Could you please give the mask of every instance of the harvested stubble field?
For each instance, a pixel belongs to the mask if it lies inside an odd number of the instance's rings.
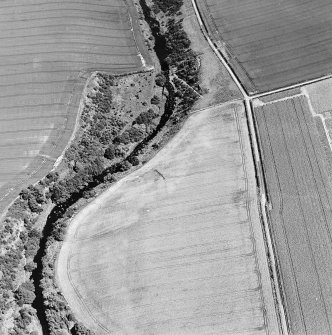
[[[265,0],[267,1],[255,0],[244,1],[238,0],[197,0],[199,6],[210,33],[229,57],[231,63],[249,92],[266,91],[326,75],[331,73],[332,61],[331,55],[332,51],[332,4],[331,0],[301,1],[293,0],[285,1]]]
[[[306,97],[302,96],[278,102],[255,108],[255,117],[257,121],[263,154],[263,161],[267,184],[269,199],[272,207],[269,213],[280,269],[290,327],[292,334],[332,334],[332,236],[332,189],[327,173],[327,163],[312,116],[310,112]]]
[[[85,0],[45,1],[18,0],[14,2],[5,0],[0,2],[0,179],[0,213],[11,201],[23,185],[39,180],[52,166],[67,144],[73,131],[83,89],[86,80],[93,71],[102,70],[117,73],[143,69],[139,50],[147,61],[150,61],[144,47],[144,43],[140,37],[135,10],[132,3],[121,0],[83,1]]]
[[[168,145],[143,167],[120,181],[82,210],[72,221],[57,262],[57,278],[59,286],[75,315],[98,334],[191,334],[278,334],[278,324],[275,311],[260,222],[258,215],[254,173],[243,107],[241,102],[196,113],[191,116],[182,129]]]

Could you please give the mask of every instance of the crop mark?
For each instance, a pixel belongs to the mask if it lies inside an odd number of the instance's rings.
[[[244,176],[245,184],[246,200],[245,200],[247,216],[250,228],[250,233],[252,240],[253,252],[254,250],[255,265],[257,273],[257,277],[260,287],[262,287],[261,275],[259,267],[259,263],[257,257],[256,242],[252,222],[251,214],[250,201],[250,194],[247,168],[246,165],[246,160],[242,135],[242,131],[241,127],[237,108],[233,107],[236,123],[238,136],[239,140],[242,164]],[[263,293],[261,288],[260,291],[260,297],[261,299],[264,322],[265,334],[269,334],[268,322],[267,321],[266,308]]]

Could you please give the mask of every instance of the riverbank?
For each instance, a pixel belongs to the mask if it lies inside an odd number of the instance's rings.
[[[80,210],[87,202],[84,195],[92,192],[94,196],[98,195],[105,187],[141,165],[125,168],[127,164],[119,166],[119,162],[114,166],[110,166],[94,176],[92,180],[83,188],[63,199],[56,205],[48,217],[41,246],[41,249],[45,248],[46,254],[43,258],[38,260],[38,269],[42,269],[42,276],[36,278],[38,296],[42,291],[44,310],[40,309],[45,316],[51,335],[60,330],[65,331],[77,326],[84,327],[82,324],[78,323],[66,304],[65,300],[59,292],[54,281],[54,263],[62,241],[55,238],[61,226],[61,235],[65,231],[71,216]],[[164,109],[158,123],[153,131],[137,145],[133,149],[125,158],[123,162],[129,163],[136,159],[144,163],[176,132],[187,117],[188,112],[198,98],[189,93],[187,88],[180,87],[172,82],[170,75],[171,68],[176,60],[174,55],[184,49],[188,49],[189,45],[181,46],[182,41],[177,43],[177,39],[168,33],[162,33],[157,19],[151,15],[150,9],[145,2],[141,2],[142,7],[145,17],[151,28],[154,39],[154,49],[160,61],[162,71],[157,84],[161,86],[166,99],[164,105]],[[169,30],[177,28],[179,23],[175,22],[169,26]],[[196,56],[188,53],[189,60],[193,60]],[[172,36],[173,45],[169,44]],[[174,59],[168,59],[171,55]]]

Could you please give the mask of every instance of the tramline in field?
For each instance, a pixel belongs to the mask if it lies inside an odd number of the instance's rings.
[[[332,194],[331,182],[328,177],[328,163],[313,120],[306,97],[302,96],[290,98],[255,108],[255,117],[257,121],[263,156],[263,165],[267,183],[267,189],[270,202],[270,212],[271,226],[276,247],[276,253],[279,260],[282,284],[285,295],[285,300],[291,333],[296,334],[332,334],[332,287],[331,283],[332,269]]]
[[[249,93],[267,91],[331,74],[332,62],[332,4],[331,0],[301,1],[294,0],[286,1],[268,0],[264,1],[256,0],[243,1],[239,0],[196,0],[210,34],[230,63]]]

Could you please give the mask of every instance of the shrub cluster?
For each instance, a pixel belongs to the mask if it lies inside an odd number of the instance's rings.
[[[0,232],[0,242],[3,247],[0,256],[0,309],[6,311],[12,298],[21,307],[14,321],[16,334],[21,334],[30,322],[33,312],[27,306],[33,302],[35,296],[33,283],[29,280],[23,283],[17,281],[18,268],[23,268],[30,273],[36,266],[34,258],[39,247],[41,235],[34,227],[35,222],[45,203],[51,199],[61,213],[55,222],[47,243],[47,253],[43,260],[43,276],[42,285],[46,313],[51,335],[60,334],[63,329],[68,333],[91,335],[92,333],[81,324],[75,320],[64,299],[54,286],[54,255],[51,248],[63,239],[69,217],[73,216],[73,210],[67,205],[75,194],[79,194],[83,197],[90,197],[96,195],[92,185],[107,180],[114,180],[113,174],[123,172],[140,163],[135,150],[131,154],[128,148],[137,147],[151,137],[144,129],[150,127],[157,116],[153,109],[148,109],[136,118],[130,127],[126,128],[124,122],[112,113],[112,93],[109,87],[114,84],[114,77],[98,73],[98,87],[90,94],[82,115],[83,135],[70,146],[66,153],[69,174],[59,180],[57,173],[51,173],[36,185],[24,189],[9,211],[5,223]],[[165,34],[168,56],[166,60],[170,68],[183,80],[199,92],[197,57],[190,47],[190,42],[183,29],[181,19],[171,17],[167,22],[167,30]],[[153,134],[156,134],[172,115],[175,104],[178,111],[183,112],[189,110],[197,98],[194,91],[174,79],[174,88],[167,74],[159,74],[156,78],[156,84],[161,87],[166,87],[169,93],[168,102],[165,107],[165,112]],[[155,7],[169,15],[179,14],[183,0],[154,0]],[[160,98],[155,95],[150,102],[159,106]],[[176,104],[174,94],[178,97]]]
[[[173,18],[167,22],[167,28],[165,36],[167,43],[167,47],[169,51],[169,55],[166,59],[170,66],[174,68],[178,77],[184,80],[188,85],[192,86],[195,90],[200,91],[199,82],[199,69],[198,65],[197,56],[195,52],[189,47],[191,43],[186,33],[183,28],[182,23],[182,19],[177,20]]]
[[[140,125],[143,124],[147,126],[151,124],[154,119],[159,115],[155,113],[153,109],[150,108],[148,111],[144,112],[143,112],[135,119],[134,123],[136,123]]]
[[[165,13],[170,15],[174,15],[178,12],[179,12],[183,4],[183,0],[166,0],[168,1],[162,0],[154,0],[154,7],[159,10],[163,11]]]
[[[32,321],[32,317],[35,316],[35,311],[28,307],[22,307],[15,316],[14,319],[14,329],[13,334],[18,335],[26,335],[27,333],[27,328],[31,322]],[[32,335],[38,335],[37,331],[33,331],[29,334]]]
[[[199,69],[197,55],[190,47],[191,43],[183,27],[183,19],[179,18],[177,14],[181,14],[180,10],[183,4],[183,0],[172,0],[168,1],[158,0],[154,0],[154,4],[160,8],[169,18],[167,22],[165,35],[166,45],[168,53],[166,60],[168,65],[176,74],[180,78],[195,90],[191,90],[185,85],[175,78],[174,82],[177,97],[180,98],[178,109],[184,112],[189,111],[199,97],[195,92],[203,93],[199,85]],[[160,82],[159,77],[157,82]]]
[[[8,211],[3,225],[0,230],[0,245],[1,247],[0,260],[0,321],[4,317],[4,313],[15,303],[20,307],[14,317],[14,323],[13,334],[26,334],[27,325],[31,322],[31,316],[34,315],[34,310],[28,307],[35,299],[35,288],[33,282],[29,280],[22,283],[22,273],[25,271],[30,273],[35,269],[36,265],[34,261],[35,256],[39,248],[41,233],[34,227],[39,214],[43,210],[43,206],[47,201],[47,187],[57,180],[58,174],[51,172],[36,185],[32,185],[22,190],[19,196],[11,206]]]
[[[63,239],[67,228],[68,220],[73,214],[73,210],[69,206],[74,203],[76,198],[83,197],[87,198],[95,195],[94,187],[106,180],[113,181],[112,175],[123,172],[140,163],[138,157],[130,154],[129,149],[125,150],[126,146],[138,143],[144,139],[146,135],[140,124],[149,124],[157,116],[152,109],[145,111],[141,117],[129,127],[105,108],[111,108],[112,103],[97,103],[101,99],[110,99],[112,96],[103,94],[108,90],[105,85],[99,84],[107,77],[103,76],[102,80],[98,77],[99,87],[97,93],[91,94],[89,107],[84,110],[92,115],[84,117],[84,132],[68,150],[66,154],[66,160],[68,164],[68,171],[67,175],[53,183],[49,188],[49,196],[56,206],[53,211],[57,218],[52,225],[47,242],[46,253],[43,259],[42,287],[47,320],[51,335],[54,335],[63,330],[70,331],[74,334],[93,334],[82,325],[71,319],[72,315],[63,297],[54,286],[54,255],[56,247]],[[107,130],[109,137],[106,141],[104,134]],[[103,110],[99,112],[99,106],[104,106]]]

